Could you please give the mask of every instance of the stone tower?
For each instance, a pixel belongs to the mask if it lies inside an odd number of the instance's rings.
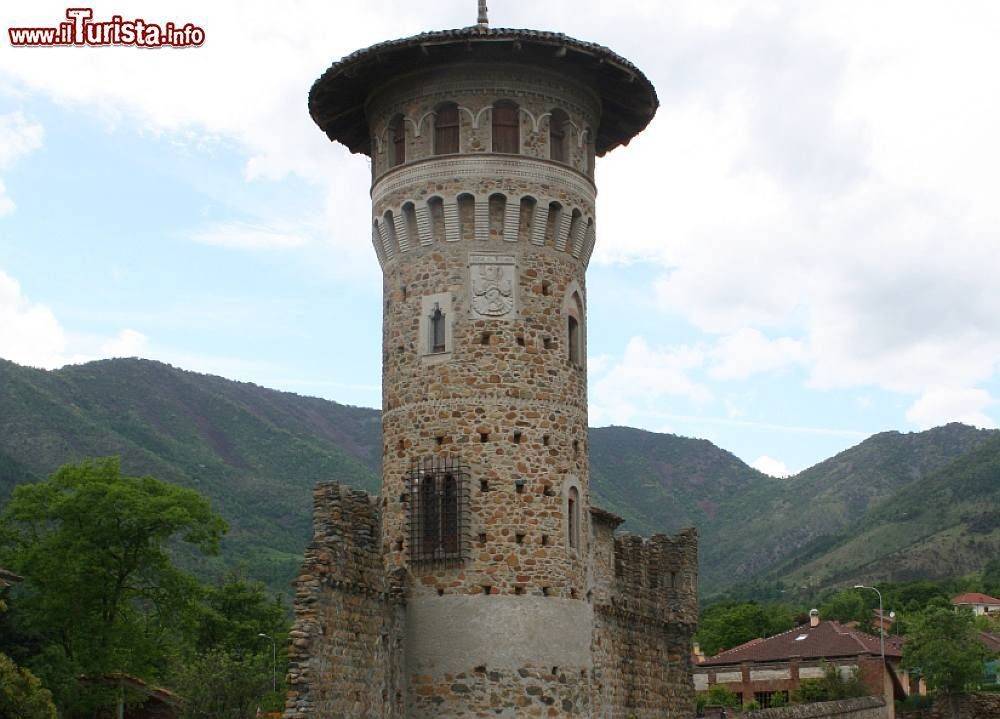
[[[627,143],[649,123],[658,106],[653,86],[638,69],[606,48],[544,31],[489,29],[482,6],[479,25],[463,29],[428,33],[363,49],[330,66],[309,92],[309,113],[329,138],[371,158],[372,239],[383,273],[383,487],[375,500],[330,484],[317,490],[317,530],[299,583],[288,716],[647,716],[686,715],[691,692],[686,646],[693,628],[696,540],[692,531],[673,538],[613,538],[619,519],[590,505],[586,367],[586,269],[596,238],[594,157]]]

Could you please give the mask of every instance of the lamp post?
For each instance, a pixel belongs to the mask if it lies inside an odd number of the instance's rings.
[[[272,692],[276,692],[276,643],[273,637],[264,633],[259,633],[258,637],[270,639],[272,646]]]
[[[881,659],[881,670],[882,692],[884,697],[886,692],[885,683],[885,660],[884,637],[884,629],[882,625],[882,621],[883,605],[881,592],[876,588],[872,586],[868,586],[859,584],[854,586],[855,589],[866,589],[874,591],[878,595],[879,603],[879,631]]]

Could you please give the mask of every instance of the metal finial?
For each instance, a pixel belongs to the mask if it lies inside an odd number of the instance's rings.
[[[487,4],[486,0],[478,0],[478,17],[477,24],[481,27],[485,28],[489,26]]]

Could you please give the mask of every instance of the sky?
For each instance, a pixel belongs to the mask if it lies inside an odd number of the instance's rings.
[[[952,421],[995,428],[1000,415],[1000,96],[999,4],[993,2],[704,0],[534,3],[491,0],[492,25],[554,30],[609,46],[641,67],[656,87],[662,105],[650,126],[630,144],[597,161],[599,239],[588,273],[588,358],[591,425],[624,425],[708,439],[778,477],[799,471],[882,430],[917,431]],[[100,358],[138,356],[261,385],[373,408],[380,405],[381,284],[370,243],[369,161],[329,142],[308,117],[305,98],[312,82],[333,61],[368,44],[429,30],[474,24],[475,0],[416,3],[387,0],[274,3],[118,0],[93,6],[97,20],[116,15],[204,27],[205,43],[196,49],[14,48],[0,37],[0,357],[46,369]],[[65,18],[66,4],[22,0],[4,3],[1,28],[54,25]]]

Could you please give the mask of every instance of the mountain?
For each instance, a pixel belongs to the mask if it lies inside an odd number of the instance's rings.
[[[969,489],[990,481],[990,453],[999,434],[954,424],[921,433],[881,433],[793,477],[779,480],[764,475],[708,441],[621,427],[594,428],[590,433],[593,502],[626,518],[625,529],[648,534],[696,525],[701,533],[702,591],[708,595],[749,580],[831,583],[879,569],[885,560],[915,573],[934,573],[947,564],[916,560],[942,552],[961,553],[960,566],[974,566],[995,535],[998,496]],[[316,481],[334,479],[375,492],[379,484],[381,451],[380,412],[185,371],[154,361],[121,358],[43,372],[0,360],[0,501],[17,483],[42,479],[62,464],[94,456],[120,455],[126,473],[147,473],[203,492],[232,526],[219,559],[183,558],[208,576],[242,564],[252,575],[283,591],[296,571],[311,530],[311,490]],[[927,497],[946,498],[956,511],[927,513],[920,505]],[[891,511],[908,506],[905,518]]]
[[[923,496],[922,483],[957,459],[974,450],[999,433],[956,423],[917,433],[883,432],[872,437],[794,476],[771,484],[757,483],[734,504],[730,502],[703,530],[716,541],[702,545],[705,588],[712,589],[730,583],[762,576],[782,577],[800,565],[815,561],[821,567],[823,553],[829,550],[837,538],[905,488],[918,500]],[[826,584],[837,578],[796,574],[801,579],[809,578],[809,584]],[[877,554],[883,550],[879,547],[872,550]]]
[[[1000,556],[1000,436],[993,432],[973,448],[925,475],[904,483],[837,533],[823,535],[812,545],[807,545],[770,570],[771,575],[786,577],[792,583],[819,584],[852,581],[901,581],[920,578],[942,578],[979,570],[985,561]],[[958,434],[962,425],[950,425],[931,432]]]

